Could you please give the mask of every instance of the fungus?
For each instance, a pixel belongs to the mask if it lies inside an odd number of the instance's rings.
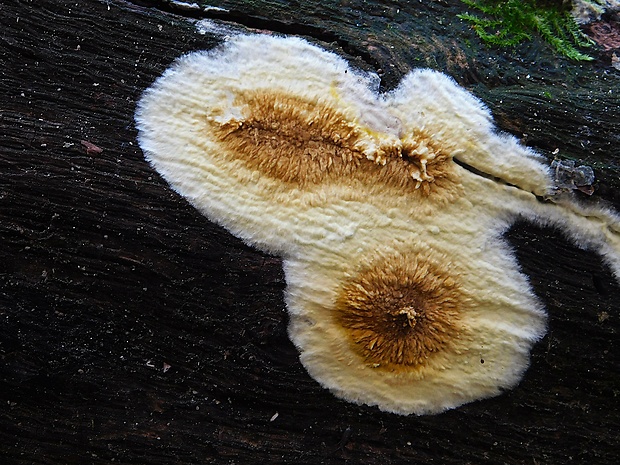
[[[202,213],[254,247],[282,256],[287,283],[286,302],[290,316],[289,336],[300,351],[300,360],[312,377],[341,398],[401,414],[431,414],[501,393],[517,384],[527,368],[531,346],[545,333],[545,314],[501,234],[519,217],[561,228],[580,245],[596,248],[620,277],[620,229],[617,216],[603,208],[578,206],[567,189],[555,185],[553,174],[540,155],[520,145],[513,137],[495,132],[490,113],[481,102],[443,74],[428,70],[412,70],[393,91],[381,94],[375,89],[376,75],[352,69],[345,60],[302,39],[256,35],[237,36],[213,50],[191,53],[179,59],[141,96],[136,115],[140,146],[155,169]]]

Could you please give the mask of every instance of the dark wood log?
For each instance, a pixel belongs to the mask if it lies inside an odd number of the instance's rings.
[[[227,1],[212,2],[223,9],[180,9],[167,2],[5,0],[0,8],[0,105],[0,456],[5,464],[63,463],[265,463],[617,464],[620,456],[620,364],[618,284],[596,254],[577,249],[554,231],[519,223],[507,235],[550,316],[548,335],[535,346],[531,365],[520,386],[498,398],[476,402],[436,416],[397,416],[337,399],[306,374],[286,333],[287,315],[283,300],[284,281],[280,259],[258,252],[206,220],[170,188],[144,160],[136,141],[133,116],[138,96],[179,54],[213,47],[220,39],[196,31],[195,21],[204,17],[238,28],[254,28],[308,36],[348,58],[357,66],[380,71],[383,89],[393,88],[408,69],[424,66],[445,71],[487,102],[500,126],[551,157],[554,150],[595,167],[598,183],[594,197],[620,207],[620,122],[618,118],[620,73],[609,66],[610,52],[594,51],[594,63],[576,64],[557,56],[539,40],[506,51],[486,48],[456,15],[467,8],[460,1],[408,2],[325,1],[321,2]]]

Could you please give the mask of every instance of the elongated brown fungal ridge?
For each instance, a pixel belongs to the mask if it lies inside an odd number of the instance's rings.
[[[351,120],[345,114],[329,105],[276,91],[260,90],[247,92],[237,96],[235,103],[242,109],[243,118],[233,118],[223,122],[212,121],[207,130],[214,132],[226,155],[242,161],[250,168],[281,182],[294,184],[302,187],[329,182],[338,182],[344,177],[353,177],[369,182],[399,189],[403,193],[419,193],[428,197],[432,192],[451,189],[458,179],[450,156],[442,151],[437,143],[422,130],[407,135],[401,139],[385,134],[374,132]]]

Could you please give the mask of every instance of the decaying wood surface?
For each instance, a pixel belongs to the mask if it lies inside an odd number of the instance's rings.
[[[506,234],[550,315],[548,335],[535,347],[531,366],[521,384],[509,393],[435,416],[402,417],[338,400],[306,374],[286,333],[287,317],[282,295],[285,284],[279,259],[261,254],[212,224],[176,195],[144,160],[136,141],[133,114],[139,94],[181,53],[213,47],[220,39],[196,28],[196,20],[207,18],[226,27],[303,35],[344,55],[359,67],[378,70],[388,90],[411,68],[425,66],[445,71],[488,103],[500,126],[552,158],[554,153],[594,166],[599,181],[593,198],[620,206],[620,122],[618,118],[620,73],[609,66],[611,51],[593,51],[595,62],[575,65],[559,57],[537,40],[512,50],[487,49],[456,15],[467,8],[460,1],[213,1],[214,8],[199,10],[158,1],[4,1],[0,7],[0,126],[0,456],[5,464],[132,463],[136,464],[263,463],[616,464],[620,456],[620,343],[619,287],[598,257],[567,244],[558,233],[521,223]]]

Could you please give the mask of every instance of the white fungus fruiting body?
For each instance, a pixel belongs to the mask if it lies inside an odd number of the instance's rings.
[[[431,414],[494,395],[517,384],[528,366],[531,347],[545,332],[545,315],[501,234],[519,217],[564,228],[577,242],[598,248],[619,276],[620,237],[617,217],[611,212],[581,209],[572,203],[541,203],[536,196],[554,195],[553,179],[540,156],[519,144],[513,137],[496,133],[488,110],[474,97],[443,74],[427,70],[411,71],[394,91],[381,95],[374,87],[377,77],[353,69],[341,58],[301,39],[253,35],[235,37],[216,49],[184,55],[142,95],[136,114],[140,145],[156,170],[201,212],[249,244],[282,256],[287,280],[286,301],[290,316],[289,333],[309,374],[341,398],[401,414]]]

